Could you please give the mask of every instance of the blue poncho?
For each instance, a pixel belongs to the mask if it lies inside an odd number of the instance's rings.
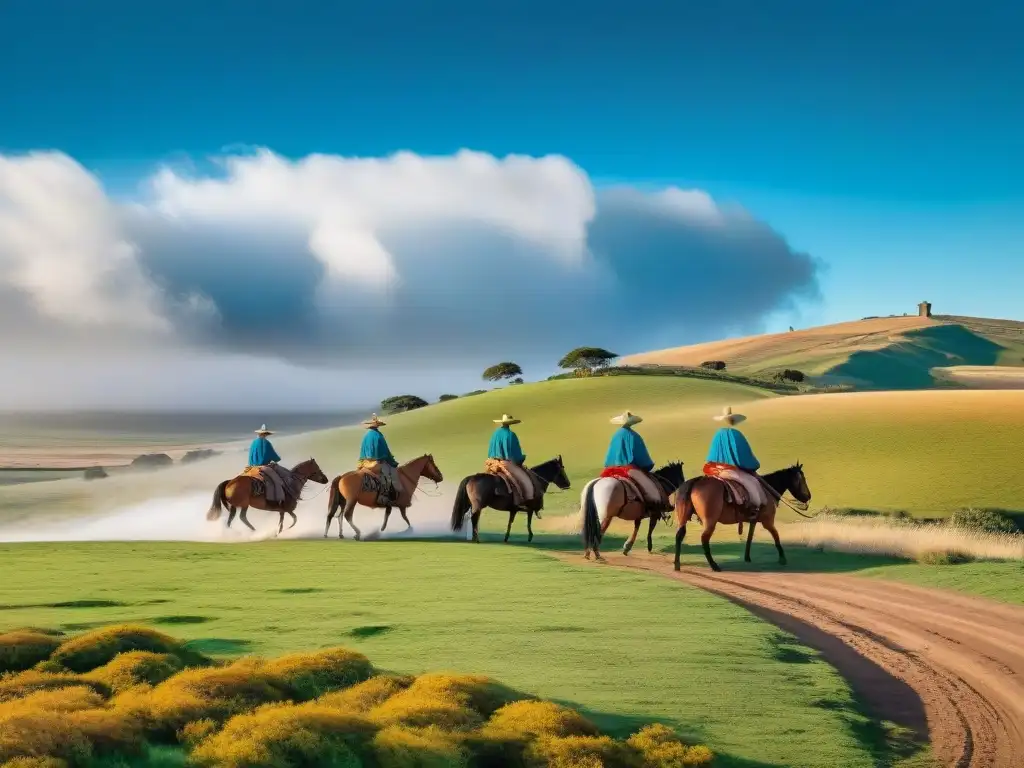
[[[757,471],[760,467],[760,463],[754,455],[750,446],[744,435],[734,428],[724,427],[715,434],[706,461],[734,466],[753,472]]]
[[[281,458],[277,453],[268,439],[264,436],[260,436],[253,440],[249,449],[248,466],[265,466],[272,462],[280,462]]]
[[[605,467],[622,466],[632,466],[650,472],[654,467],[654,463],[641,436],[628,427],[622,427],[613,434],[606,456],[605,461]]]
[[[391,452],[383,435],[377,430],[372,428],[367,430],[361,443],[359,460],[373,460],[383,462],[397,468],[397,462]]]
[[[504,425],[496,429],[491,438],[488,450],[488,458],[508,461],[518,464],[522,464],[526,457],[522,451],[518,437],[509,427]]]

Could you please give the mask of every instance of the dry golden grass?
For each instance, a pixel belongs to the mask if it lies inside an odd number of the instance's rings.
[[[360,756],[365,754],[376,729],[372,723],[357,715],[348,714],[313,703],[300,705],[284,704],[264,706],[251,713],[236,716],[229,720],[222,730],[200,743],[191,754],[192,761],[198,764],[228,768],[286,768],[310,765],[361,765]]]
[[[115,692],[121,692],[140,684],[156,685],[168,679],[183,669],[183,662],[176,656],[145,651],[130,651],[118,655],[108,663],[87,673],[84,677],[101,683]]]
[[[123,625],[95,630],[66,641],[59,646],[51,657],[51,661],[71,671],[82,673],[91,671],[112,661],[118,654],[130,651],[145,651],[176,656],[186,664],[197,665],[206,663],[206,659],[200,655],[186,649],[182,643],[169,636],[146,627]]]
[[[936,376],[953,382],[970,386],[977,389],[1024,389],[1024,367],[1002,366],[952,366],[933,369]]]
[[[267,662],[264,668],[265,673],[283,680],[295,693],[297,698],[308,700],[329,692],[365,681],[373,674],[373,667],[365,655],[345,648],[331,648],[311,653],[292,654]]]
[[[61,643],[60,638],[50,634],[28,629],[23,629],[0,634],[0,673],[28,670],[36,664],[49,658]]]
[[[146,760],[152,740],[181,743],[190,764],[223,768],[300,768],[311,765],[376,765],[382,768],[466,768],[470,765],[516,765],[532,768],[676,768],[704,764],[707,748],[686,746],[664,726],[645,729],[626,742],[602,735],[594,724],[570,708],[530,698],[481,675],[427,674],[418,677],[377,675],[364,655],[342,647],[266,661],[251,657],[226,666],[186,668],[176,655],[133,650],[122,653],[103,665],[82,674],[25,671],[0,677],[0,768],[89,768],[94,765],[133,764]],[[88,634],[89,643],[65,643],[72,663],[82,667],[138,635],[121,627]],[[173,646],[177,641],[159,636],[159,642]],[[328,691],[312,701],[302,701],[320,691]]]
[[[859,554],[886,555],[924,561],[948,559],[1001,560],[1019,560],[1024,558],[1024,536],[1008,534],[993,534],[945,525],[925,525],[906,523],[883,517],[835,517],[826,514],[810,521],[786,525],[784,535],[786,541],[824,549]]]
[[[366,713],[383,703],[396,694],[408,688],[413,682],[414,678],[407,676],[379,675],[344,690],[332,692],[318,698],[317,702],[325,706],[345,712]]]

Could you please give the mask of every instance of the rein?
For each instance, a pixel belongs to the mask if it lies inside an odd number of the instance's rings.
[[[777,501],[785,505],[798,514],[807,519],[813,519],[817,517],[817,514],[813,515],[806,514],[797,506],[787,500],[761,476],[757,476],[763,487],[770,491]],[[797,503],[803,505],[803,509],[807,509],[807,505],[802,502]]]

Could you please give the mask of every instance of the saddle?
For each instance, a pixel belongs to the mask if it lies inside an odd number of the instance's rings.
[[[748,493],[742,484],[730,479],[711,474],[702,474],[691,478],[684,483],[681,493],[688,498],[695,482],[704,479],[715,480],[723,486],[725,503],[737,508],[750,519],[756,518],[760,512],[760,508],[751,505]]]
[[[253,491],[256,495],[261,495],[269,502],[273,504],[286,504],[297,499],[298,495],[295,479],[291,471],[279,465],[271,466],[247,466],[241,475],[252,479]],[[270,498],[276,495],[282,498]]]
[[[397,499],[398,494],[389,476],[382,472],[380,462],[361,460],[358,467],[362,480],[362,491],[375,493],[376,504],[386,505],[393,504]]]
[[[485,473],[500,479],[504,484],[508,493],[512,498],[517,507],[524,508],[528,505],[534,508],[538,511],[543,509],[544,496],[532,472],[527,467],[521,467],[529,479],[532,498],[527,502],[524,490],[520,488],[518,483],[506,468],[502,460],[494,459],[486,459],[484,469]]]
[[[647,473],[653,483],[659,491],[659,503],[654,503],[644,494],[643,490],[626,468],[618,467],[608,467],[602,473],[600,477],[617,479],[623,486],[626,499],[626,503],[639,503],[646,507],[662,512],[671,510],[669,498],[662,485],[653,475]]]

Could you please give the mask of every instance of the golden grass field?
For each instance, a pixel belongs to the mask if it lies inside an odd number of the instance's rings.
[[[1024,367],[1000,366],[952,366],[934,369],[936,377],[957,384],[977,389],[1024,389]]]

